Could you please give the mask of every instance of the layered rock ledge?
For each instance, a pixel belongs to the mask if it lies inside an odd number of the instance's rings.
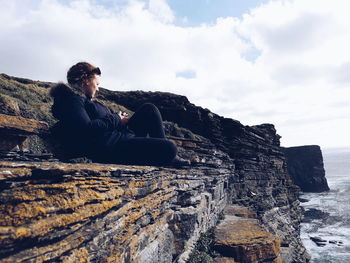
[[[219,215],[227,202],[227,193],[228,181],[233,171],[226,169],[215,169],[203,166],[185,170],[169,168],[90,164],[0,162],[0,177],[1,185],[0,208],[1,219],[0,226],[0,262],[42,262],[47,261],[76,262],[171,262],[176,259],[183,263],[199,235],[216,224]]]

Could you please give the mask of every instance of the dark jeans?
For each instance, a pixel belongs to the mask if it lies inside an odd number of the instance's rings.
[[[170,140],[165,139],[165,135],[161,115],[158,109],[154,104],[146,103],[141,106],[128,121],[128,128],[135,133],[135,137],[128,138],[120,140],[116,145],[114,154],[118,162],[129,164],[160,165],[170,163],[175,157],[177,153],[176,146]]]

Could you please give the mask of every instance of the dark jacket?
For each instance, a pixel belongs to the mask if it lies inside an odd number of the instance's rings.
[[[112,113],[109,109],[100,103],[87,98],[79,94],[64,83],[60,83],[51,88],[50,94],[54,97],[54,103],[52,106],[52,114],[60,121],[53,127],[53,135],[59,140],[67,150],[72,152],[78,156],[87,156],[92,158],[97,157],[104,159],[108,158],[108,154],[112,147],[116,147],[118,141],[124,137],[128,137],[133,136],[132,132],[121,126],[120,117],[116,114]]]

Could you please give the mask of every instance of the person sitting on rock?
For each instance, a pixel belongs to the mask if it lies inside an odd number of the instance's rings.
[[[49,94],[55,99],[51,109],[53,114],[59,121],[55,126],[53,130],[54,135],[59,138],[64,145],[77,156],[85,156],[95,161],[104,162],[149,165],[164,165],[168,164],[181,165],[189,164],[188,161],[184,160],[177,156],[177,149],[173,142],[166,139],[163,127],[161,114],[155,105],[148,103],[144,104],[133,114],[131,118],[125,113],[114,114],[102,104],[93,100],[95,94],[99,89],[101,73],[100,69],[87,62],[79,62],[71,67],[67,73],[68,84],[60,83],[52,87]]]

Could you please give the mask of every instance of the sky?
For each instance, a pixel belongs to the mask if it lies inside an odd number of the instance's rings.
[[[350,1],[344,0],[148,0],[0,0],[0,73],[37,80],[57,82],[64,81],[68,67],[80,61],[88,61],[102,69],[102,87],[112,90],[138,90],[170,92],[187,96],[192,103],[210,110],[222,116],[239,120],[243,125],[274,124],[281,139],[282,147],[318,144],[323,148],[350,146],[350,88],[350,18],[349,13]]]

